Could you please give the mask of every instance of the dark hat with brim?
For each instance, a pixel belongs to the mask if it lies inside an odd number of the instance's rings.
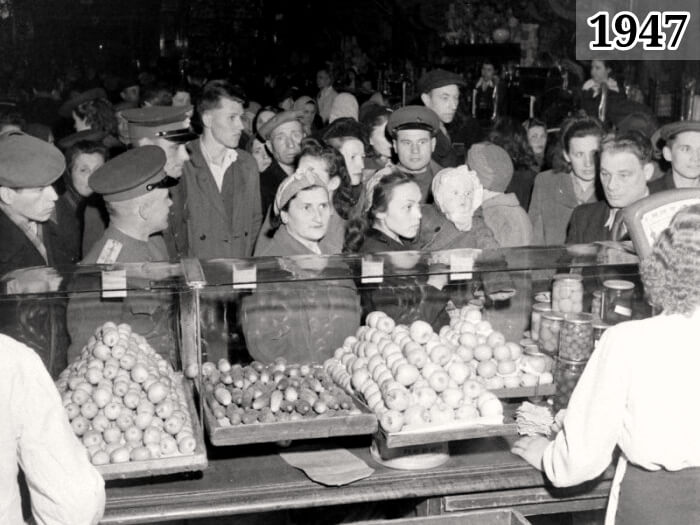
[[[186,143],[198,137],[190,128],[190,117],[193,106],[151,106],[126,110],[122,112],[122,117],[128,121],[129,127],[129,137],[132,142],[142,138],[163,138],[173,142]]]
[[[70,118],[75,108],[81,104],[89,101],[101,98],[107,100],[107,95],[104,89],[100,88],[92,88],[94,89],[87,90],[68,100],[59,108],[59,114],[61,117]]]
[[[0,135],[0,186],[12,188],[21,188],[44,187],[50,185],[62,175],[66,166],[63,154],[54,146],[38,138],[19,132],[12,132]]]
[[[132,149],[108,161],[94,172],[89,179],[89,185],[96,193],[101,194],[106,201],[110,202],[130,200],[144,195],[157,188],[166,188],[176,185],[178,180],[165,175],[164,168],[166,161],[166,155],[159,146],[148,145]]]
[[[458,74],[442,69],[435,69],[424,74],[417,82],[417,89],[419,93],[428,93],[432,90],[449,85],[457,85],[458,87],[462,87],[466,85],[465,80]]]
[[[258,133],[265,141],[270,140],[273,131],[280,126],[288,122],[296,121],[300,122],[304,112],[297,110],[293,110],[289,111],[285,111],[278,113],[259,128]]]
[[[387,131],[391,137],[396,137],[397,132],[401,130],[419,129],[429,131],[433,137],[437,134],[440,128],[440,120],[436,113],[430,109],[424,106],[413,105],[403,107],[393,112],[389,117],[387,124]]]
[[[61,139],[57,143],[57,145],[63,152],[74,145],[78,142],[82,141],[103,142],[106,136],[105,131],[94,129],[87,129],[67,136]]]
[[[670,140],[680,133],[688,131],[693,131],[700,132],[700,121],[694,120],[689,120],[685,121],[679,121],[670,123],[663,126],[656,131],[651,138],[652,144],[655,148],[661,148]]]

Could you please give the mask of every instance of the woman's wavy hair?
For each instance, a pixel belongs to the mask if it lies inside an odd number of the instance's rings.
[[[344,244],[343,253],[355,253],[359,251],[364,243],[367,232],[375,223],[377,214],[386,211],[394,189],[398,186],[408,183],[415,183],[415,178],[411,175],[402,172],[395,167],[391,167],[386,174],[380,177],[376,184],[367,184],[362,193],[359,204],[356,208],[352,218],[347,224]]]
[[[112,104],[108,101],[102,98],[98,98],[84,102],[76,107],[74,111],[80,118],[85,120],[92,130],[99,130],[104,132],[109,135],[118,136],[118,124]]]
[[[653,306],[662,308],[666,314],[692,314],[700,305],[700,232],[700,204],[696,204],[683,209],[676,214],[668,227],[661,233],[654,246],[652,253],[642,261],[639,268],[649,301]]]
[[[527,133],[522,124],[512,117],[507,116],[503,116],[498,118],[488,135],[488,140],[506,150],[510,156],[516,170],[530,167],[536,165],[536,158],[527,138]]]
[[[595,136],[602,140],[605,133],[602,123],[596,118],[585,115],[578,115],[569,118],[564,121],[561,126],[559,136],[559,142],[556,146],[556,153],[552,160],[553,167],[556,171],[567,172],[571,171],[571,166],[566,160],[563,155],[564,151],[568,153],[571,140],[575,138],[582,138],[588,136]]]

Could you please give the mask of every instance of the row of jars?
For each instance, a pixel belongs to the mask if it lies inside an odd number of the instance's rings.
[[[611,324],[631,319],[633,312],[634,283],[624,280],[612,279],[604,281],[602,290],[593,291],[593,299],[591,307],[591,313]],[[553,280],[551,296],[551,309],[556,312],[567,313],[582,313],[584,296],[583,279],[581,275],[573,274],[556,274]]]

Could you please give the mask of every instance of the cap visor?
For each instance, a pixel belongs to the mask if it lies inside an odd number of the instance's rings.
[[[182,129],[174,130],[157,133],[156,136],[159,138],[163,138],[170,141],[180,143],[185,143],[198,138],[198,135],[193,132],[190,129],[184,128]]]

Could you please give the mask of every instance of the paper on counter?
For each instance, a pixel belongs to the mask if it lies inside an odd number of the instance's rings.
[[[331,450],[290,452],[280,453],[280,457],[289,464],[301,470],[313,481],[328,486],[340,486],[349,484],[355,481],[369,477],[374,471],[364,461],[345,449],[329,449]]]

